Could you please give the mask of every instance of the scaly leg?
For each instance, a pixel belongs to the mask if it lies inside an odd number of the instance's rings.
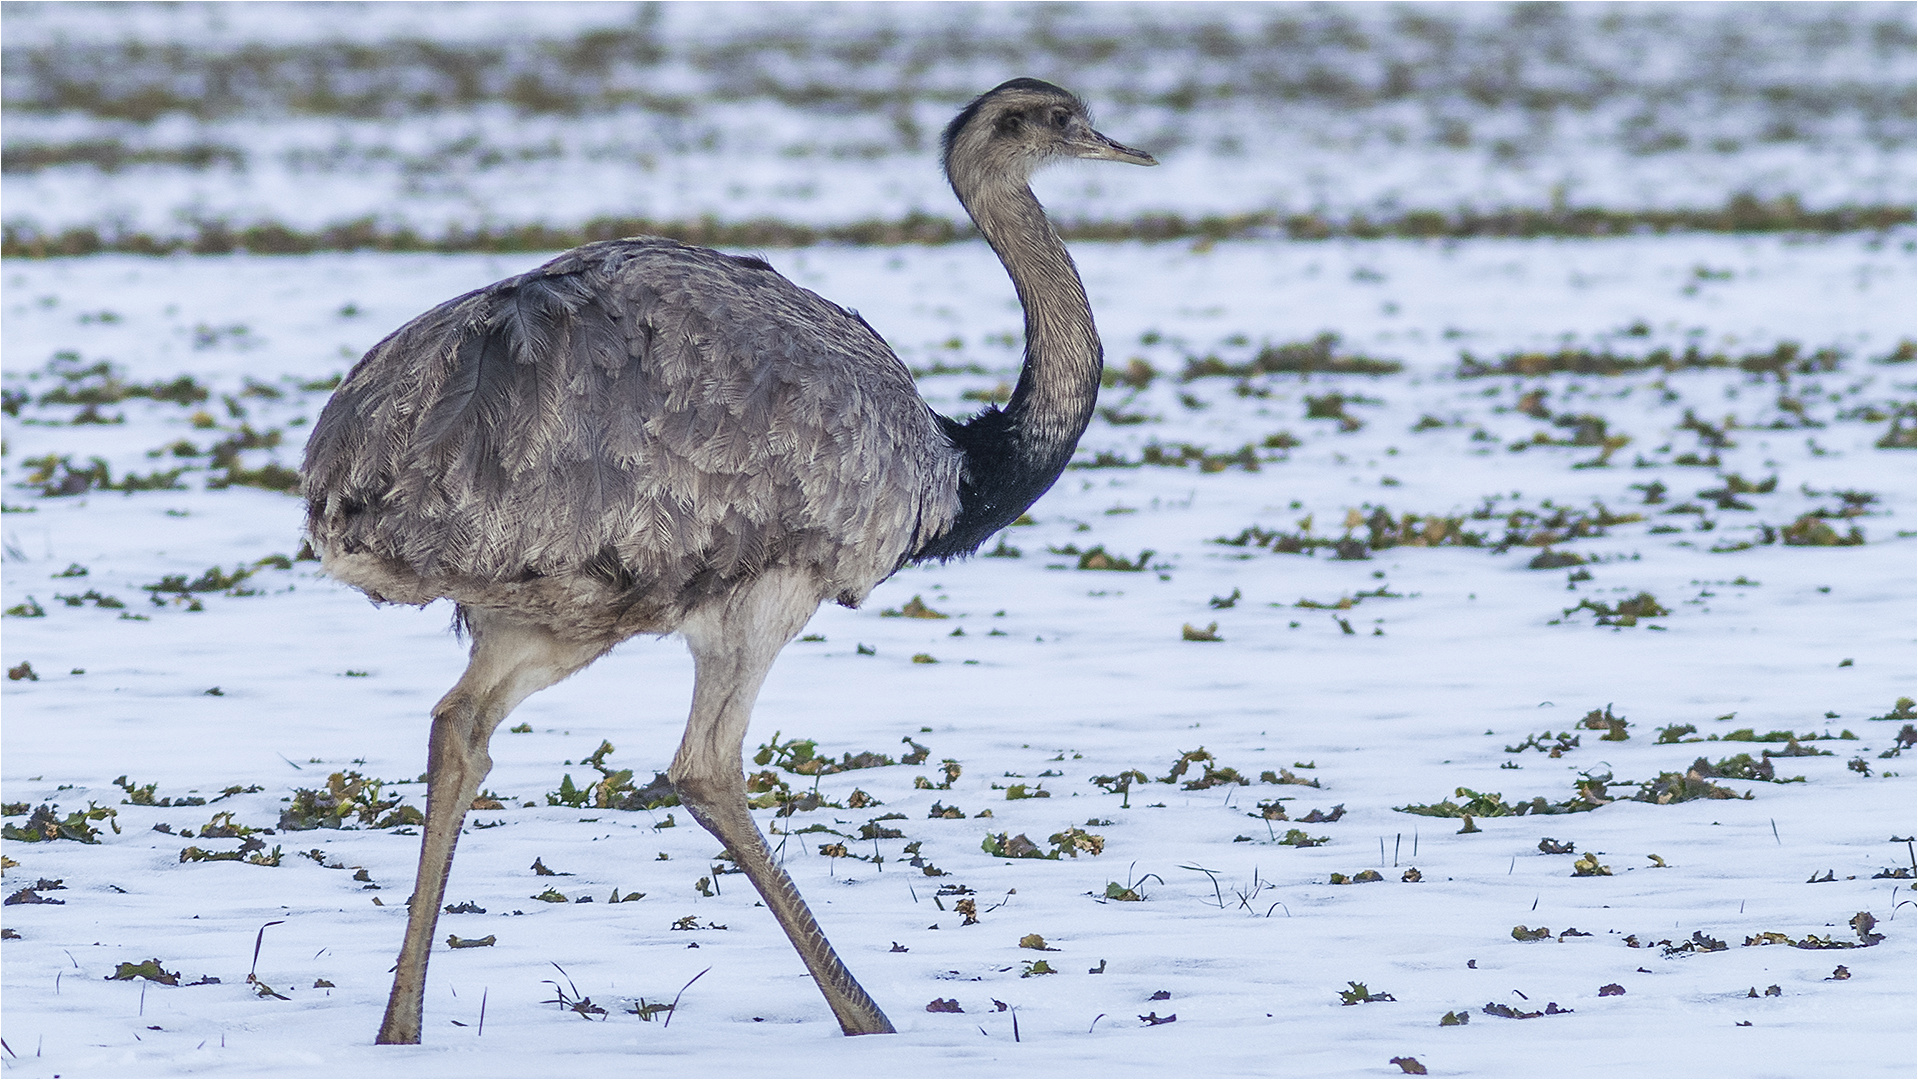
[[[393,986],[376,1042],[382,1044],[417,1044],[420,1040],[427,961],[458,837],[465,815],[492,766],[487,744],[498,725],[527,696],[572,674],[606,651],[607,646],[586,646],[560,641],[537,628],[483,612],[468,611],[474,642],[468,667],[457,685],[435,706],[428,753],[428,793],[419,867]]]
[[[800,631],[820,601],[803,576],[768,574],[729,600],[722,612],[697,614],[682,627],[695,658],[696,676],[693,707],[686,734],[668,775],[693,818],[725,845],[789,937],[847,1035],[894,1032],[894,1028],[835,953],[789,876],[775,862],[749,811],[742,770],[741,749],[755,699],[777,653]]]

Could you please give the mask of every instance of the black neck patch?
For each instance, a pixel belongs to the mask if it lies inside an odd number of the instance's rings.
[[[945,434],[963,454],[964,464],[959,487],[960,511],[949,531],[932,538],[906,559],[911,563],[959,558],[973,554],[987,539],[1016,520],[1054,484],[1071,457],[1072,443],[1058,450],[1033,445],[1023,438],[1013,414],[992,406],[966,422],[938,416]]]

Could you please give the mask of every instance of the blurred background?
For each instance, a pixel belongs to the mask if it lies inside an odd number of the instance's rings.
[[[1159,155],[1158,171],[1063,167],[1041,178],[1040,196],[1079,237],[1602,232],[1664,227],[1833,229],[1911,221],[1914,200],[1914,5],[1907,3],[1032,4],[372,3],[10,3],[3,5],[4,173],[0,194],[8,254],[92,250],[532,249],[645,230],[719,243],[946,240],[969,232],[935,161],[941,128],[968,98],[1014,75],[1047,78],[1085,95],[1110,135]]]

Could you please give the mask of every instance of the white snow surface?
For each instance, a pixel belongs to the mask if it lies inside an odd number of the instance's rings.
[[[256,488],[205,489],[207,444],[249,429],[284,435],[241,461],[295,465],[325,379],[421,309],[539,261],[490,256],[106,257],[4,264],[5,528],[4,604],[46,611],[4,619],[4,665],[37,673],[5,683],[0,786],[8,803],[117,810],[97,843],[4,841],[8,896],[47,878],[63,885],[4,908],[4,1076],[909,1076],[1402,1075],[1390,1058],[1414,1057],[1436,1076],[1910,1076],[1914,1070],[1914,926],[1908,868],[1915,807],[1910,751],[1894,757],[1893,701],[1914,692],[1916,487],[1910,451],[1874,447],[1915,394],[1911,364],[1877,362],[1913,333],[1916,259],[1910,234],[1816,238],[1677,237],[1603,241],[1075,244],[1114,369],[1141,358],[1163,373],[1146,388],[1109,387],[1078,461],[1191,443],[1259,466],[1073,468],[1002,541],[1024,554],[903,569],[859,610],[825,607],[772,671],[745,745],[813,738],[825,756],[930,748],[926,762],[825,775],[817,791],[841,804],[857,787],[879,806],[759,816],[839,951],[900,1032],[844,1039],[790,947],[738,875],[702,896],[718,845],[679,811],[579,810],[546,799],[604,739],[640,784],[668,763],[684,720],[692,669],[678,641],[639,639],[523,705],[493,741],[498,809],[471,813],[446,900],[486,911],[442,916],[439,933],[498,944],[434,953],[420,1047],[372,1046],[418,850],[409,829],[278,830],[279,867],[180,860],[213,814],[270,829],[293,793],[354,769],[419,806],[428,711],[464,663],[445,607],[377,609],[300,561],[184,606],[142,586],[298,550],[299,500]],[[1020,318],[1009,283],[982,244],[770,252],[782,273],[862,313],[918,372],[929,402],[956,415],[1017,370]],[[1836,370],[1778,380],[1733,369],[1517,379],[1456,377],[1458,359],[1562,348],[1768,353],[1783,340],[1843,354]],[[1354,561],[1215,543],[1252,525],[1335,538],[1377,509],[1461,517],[1489,546],[1391,547]],[[1775,758],[1780,783],[1720,781],[1743,799],[1632,802],[1639,781],[1782,743],[1658,743],[1658,728],[1689,723],[1700,737],[1790,729],[1831,755]],[[1188,357],[1228,360],[1327,331],[1344,351],[1405,362],[1397,375],[1178,379]],[[135,384],[190,375],[214,395],[196,406],[128,398],[75,425],[80,406],[39,403],[61,374],[99,360]],[[1509,511],[1555,507],[1643,516],[1552,547],[1590,560],[1580,571],[1527,569],[1538,548],[1495,549]],[[1422,817],[1395,809],[1481,792],[1562,802],[1582,776],[1608,775],[1613,804],[1561,817]],[[26,480],[44,455],[103,458],[112,477],[182,466],[181,489],[46,497]],[[1550,414],[1596,414],[1632,441],[1595,469],[1593,446],[1528,445]],[[987,835],[1046,837],[1075,826],[1104,838],[1103,853],[1048,861],[988,856]],[[1836,548],[1756,542],[1814,509],[1866,539]],[[1249,782],[1195,789],[1156,780],[1201,746]],[[1618,603],[1643,591],[1671,611],[1628,627],[1599,627],[1579,602]],[[1831,951],[1742,943],[1765,932],[1857,943],[1855,914],[1872,913],[1881,944]],[[119,776],[169,799],[260,786],[203,807],[124,804]],[[817,849],[892,812],[901,839],[844,840],[854,860]],[[1079,570],[1067,545],[1141,560],[1142,572]],[[1574,856],[1541,853],[1542,836],[1594,853],[1610,875],[1573,877]],[[1363,427],[1306,417],[1307,397],[1334,393]],[[1708,449],[1686,416],[1724,434],[1717,468],[1674,463]],[[1561,758],[1515,746],[1542,731],[1581,737]],[[1625,742],[1576,725],[1606,707],[1630,722]],[[1152,776],[1123,800],[1090,782],[1133,768]],[[106,977],[152,958],[182,986]],[[914,787],[949,757],[964,768],[949,790]],[[681,993],[670,1027],[627,1011]],[[1714,504],[1730,475],[1776,487]],[[886,618],[916,595],[948,619]],[[587,1019],[554,1003],[557,989],[608,1011]],[[1517,1020],[1484,1013],[1492,1005],[1571,1011]],[[973,889],[975,926],[937,889]],[[1727,944],[1721,952],[1670,952],[1697,933]],[[1352,982],[1393,1000],[1341,1005]],[[90,589],[126,607],[67,606]],[[1007,799],[1012,784],[1043,785],[1049,798]],[[907,865],[910,841],[945,877]],[[1280,769],[1319,787],[1259,782]],[[1295,827],[1323,846],[1279,843]]]
[[[109,145],[134,157],[116,168],[80,163],[11,166],[0,182],[7,225],[32,233],[81,228],[176,237],[205,222],[314,229],[367,218],[428,234],[535,223],[568,229],[600,217],[836,224],[916,213],[960,217],[930,156],[959,103],[1011,76],[1042,75],[1085,95],[1110,135],[1160,155],[1164,169],[1065,172],[1043,194],[1060,217],[1121,220],[1145,213],[1381,215],[1513,208],[1718,209],[1734,196],[1794,197],[1810,208],[1908,205],[1918,176],[1912,152],[1910,10],[1902,5],[1420,5],[1112,4],[1108,5],[398,4],[12,4],[4,9],[12,76],[4,137],[9,152]],[[467,104],[410,109],[392,87],[386,107],[359,114],[289,103],[311,88],[308,70],[271,52],[358,45],[385,57],[365,69],[327,52],[304,63],[343,66],[326,90],[349,96],[368,80],[432,87],[448,73],[403,51],[422,42],[492,51],[463,58],[479,84],[519,72],[580,99],[575,109],[523,112],[492,91]],[[172,109],[139,121],[53,99],[61,79],[113,99],[123,78],[192,99],[206,94],[215,68],[248,107],[201,117]],[[631,34],[658,50],[649,60],[617,52],[600,66],[554,59],[598,34]],[[222,152],[199,167],[154,162],[198,147]],[[152,46],[117,69],[109,49],[130,41]],[[59,78],[30,78],[45,63]]]

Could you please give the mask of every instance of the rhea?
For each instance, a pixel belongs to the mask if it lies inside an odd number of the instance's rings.
[[[307,531],[327,573],[379,602],[421,605],[447,597],[471,640],[470,665],[432,711],[426,815],[414,894],[379,1043],[418,1043],[429,951],[461,825],[490,768],[489,737],[524,698],[573,674],[635,634],[682,634],[696,663],[691,716],[667,775],[683,805],[731,854],[788,936],[846,1034],[892,1032],[886,1016],[839,959],[750,815],[740,753],[753,705],[773,661],[826,599],[853,607],[903,565],[965,556],[1027,509],[1059,477],[1095,409],[1103,351],[1075,265],[1027,183],[1035,168],[1068,157],[1156,165],[1154,158],[1096,132],[1081,100],[1049,82],[1016,78],[972,100],[943,133],[943,162],[951,187],[1009,273],[1025,312],[1024,366],[1008,403],[960,422],[936,413],[919,397],[909,371],[864,319],[779,276],[766,262],[646,236],[584,245],[532,270],[446,302],[403,326],[360,359],[322,413],[307,447],[302,482]]]

